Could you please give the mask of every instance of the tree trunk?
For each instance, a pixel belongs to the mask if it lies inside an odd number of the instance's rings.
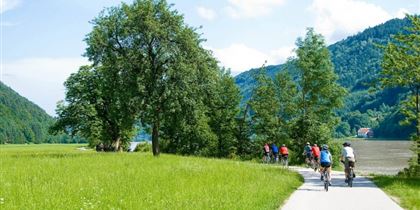
[[[122,151],[121,144],[121,137],[117,137],[116,141],[115,139],[114,142],[114,150],[115,152],[120,151]]]
[[[416,89],[416,120],[416,134],[417,151],[417,162],[420,166],[420,113],[419,96],[420,86],[417,86]]]
[[[158,119],[154,122],[153,126],[152,135],[152,147],[153,155],[155,156],[159,156],[160,152],[159,147],[159,132],[160,120]]]

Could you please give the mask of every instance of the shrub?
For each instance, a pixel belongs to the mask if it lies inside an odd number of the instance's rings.
[[[143,143],[139,143],[136,147],[133,152],[151,152],[152,150],[152,145],[150,143],[146,142],[141,142]]]
[[[333,157],[333,167],[336,168],[342,168],[342,164],[340,163],[340,159],[342,148],[342,142],[340,141],[330,140],[328,144],[329,148],[330,151]]]

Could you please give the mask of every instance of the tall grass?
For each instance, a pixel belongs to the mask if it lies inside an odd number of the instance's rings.
[[[413,210],[420,210],[420,177],[410,177],[390,176],[386,176],[380,175],[375,177],[374,175],[373,180],[375,184],[389,194],[397,198],[402,207],[406,209]]]
[[[98,153],[91,151],[83,151],[77,150],[75,145],[65,146],[36,145],[32,146],[0,146],[0,209],[276,209],[302,182],[301,178],[295,173],[276,167],[244,162],[169,155],[162,155],[157,158],[145,153]]]

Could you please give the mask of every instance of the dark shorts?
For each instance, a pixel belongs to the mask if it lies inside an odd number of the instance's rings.
[[[273,156],[277,156],[276,157],[278,156],[278,152],[273,152]]]
[[[309,158],[313,157],[312,156],[312,154],[310,153],[306,153],[306,157]]]
[[[318,162],[319,158],[319,157],[314,156],[314,160]]]
[[[354,168],[355,166],[354,158],[345,158],[345,159],[344,163],[346,168],[350,167]]]
[[[284,158],[288,158],[288,154],[282,154],[281,157]]]
[[[331,163],[323,162],[321,162],[321,167],[326,168],[330,167],[331,165]]]

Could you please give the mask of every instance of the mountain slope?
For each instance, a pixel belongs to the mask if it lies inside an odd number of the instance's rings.
[[[48,128],[53,122],[53,118],[50,116],[43,110],[32,102],[21,96],[10,88],[0,82],[0,143],[28,143],[57,142],[58,138],[48,135]]]
[[[356,130],[361,127],[372,127],[376,129],[378,136],[387,137],[391,137],[406,138],[413,129],[409,127],[401,127],[396,122],[403,117],[398,112],[398,103],[404,96],[404,89],[392,89],[369,92],[370,85],[378,75],[383,54],[381,50],[377,45],[385,45],[390,39],[392,35],[399,33],[404,33],[406,27],[410,24],[408,19],[393,19],[377,26],[364,30],[364,31],[329,46],[332,61],[335,67],[335,71],[339,78],[338,82],[344,87],[348,89],[349,93],[345,101],[345,107],[338,112],[343,122],[341,125],[345,131],[340,131],[338,137],[354,135]],[[244,101],[249,99],[255,82],[252,75],[259,69],[253,69],[244,72],[235,77],[236,83],[240,88],[244,97]],[[294,65],[290,62],[285,64],[267,67],[267,74],[273,76],[286,69],[293,72]],[[395,124],[390,127],[389,123],[383,121],[386,120]]]

